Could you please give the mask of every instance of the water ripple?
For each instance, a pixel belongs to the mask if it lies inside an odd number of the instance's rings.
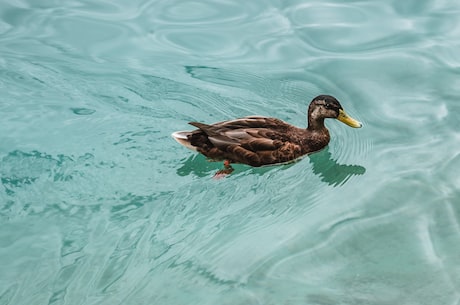
[[[248,18],[252,11],[256,11],[258,6],[255,2],[244,6],[239,5],[231,1],[224,1],[217,3],[208,0],[206,1],[192,1],[180,3],[174,3],[167,1],[161,1],[152,6],[143,13],[158,22],[173,25],[204,25],[213,24],[213,25],[225,23],[233,24],[235,22],[239,22]]]
[[[395,45],[413,44],[417,42],[417,36],[413,34],[413,29],[419,29],[421,24],[416,24],[417,19],[394,16],[393,11],[385,4],[369,4],[358,6],[354,6],[332,3],[313,3],[293,5],[286,11],[287,15],[292,22],[298,35],[310,45],[324,51],[343,50],[350,52],[378,49]],[[424,25],[423,30],[432,32],[432,28]],[[382,20],[386,20],[385,27],[382,27]],[[428,6],[423,10],[430,11]],[[422,5],[416,5],[421,9]]]
[[[11,284],[8,288],[4,289],[4,290],[0,296],[0,300],[1,304],[9,305],[11,302],[15,294],[17,293],[19,286],[18,284]]]

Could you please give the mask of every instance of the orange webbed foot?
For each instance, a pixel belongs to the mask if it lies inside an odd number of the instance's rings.
[[[213,179],[220,179],[225,177],[231,174],[234,170],[234,169],[231,165],[229,160],[225,160],[224,163],[224,169],[219,170],[214,174]]]

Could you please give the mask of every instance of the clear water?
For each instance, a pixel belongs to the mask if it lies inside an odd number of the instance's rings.
[[[443,0],[345,1],[336,0],[290,1],[213,1],[3,0],[0,4],[0,170],[0,304],[165,304],[322,304],[417,304],[460,305],[460,50],[460,2]],[[327,149],[292,165],[254,169],[240,164],[230,177],[217,181],[210,178],[223,165],[210,162],[178,145],[170,136],[171,132],[189,128],[187,121],[213,122],[253,114],[275,116],[302,127],[308,102],[322,92],[337,96],[347,112],[365,124],[359,131],[332,120],[327,123],[333,137]]]

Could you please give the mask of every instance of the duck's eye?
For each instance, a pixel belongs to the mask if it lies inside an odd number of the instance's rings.
[[[328,109],[333,109],[334,107],[333,106],[329,104],[325,104],[325,108]]]

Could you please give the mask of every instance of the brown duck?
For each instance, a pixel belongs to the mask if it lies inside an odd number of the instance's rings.
[[[329,143],[330,137],[328,129],[324,125],[324,118],[334,118],[354,128],[359,128],[363,125],[346,114],[337,99],[328,95],[321,95],[314,98],[311,102],[308,109],[308,125],[307,129],[294,126],[276,118],[257,116],[250,116],[232,120],[215,123],[210,125],[197,122],[189,122],[198,129],[191,131],[177,131],[172,134],[173,138],[178,142],[188,148],[198,152],[215,161],[227,160],[232,163],[242,163],[256,167],[284,163],[292,161],[307,154],[321,150]]]

